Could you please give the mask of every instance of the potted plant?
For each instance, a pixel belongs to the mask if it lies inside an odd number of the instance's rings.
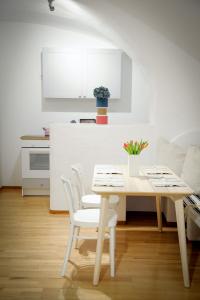
[[[94,89],[93,94],[96,99],[96,107],[108,107],[108,98],[110,98],[110,93],[108,89],[108,88],[101,86],[99,87],[98,87]]]
[[[138,176],[139,174],[139,155],[143,149],[144,149],[148,146],[148,142],[146,141],[141,140],[140,142],[131,140],[131,141],[124,143],[123,147],[128,154],[128,168],[129,176]]]

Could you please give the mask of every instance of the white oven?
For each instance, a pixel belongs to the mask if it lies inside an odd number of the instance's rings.
[[[22,177],[22,195],[49,195],[50,185],[49,175],[50,171],[49,172],[50,166],[50,156],[49,139],[30,139],[30,136],[24,136],[20,139],[22,139],[21,152]]]
[[[26,179],[25,182],[37,183],[35,182],[37,181],[27,181],[27,179],[35,179],[39,180],[44,179],[49,179],[50,160],[49,157],[50,156],[49,141],[47,140],[22,140],[21,156],[22,174],[22,180]]]
[[[22,177],[25,178],[49,178],[49,148],[38,147],[34,147],[26,148],[22,147]]]

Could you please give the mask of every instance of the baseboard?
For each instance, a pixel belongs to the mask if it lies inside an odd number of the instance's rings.
[[[1,187],[0,188],[1,189],[22,189],[22,186],[3,186]]]
[[[69,211],[61,210],[50,210],[49,208],[49,213],[52,214],[66,215],[69,215]]]
[[[117,221],[117,225],[125,225],[126,223],[126,221]]]

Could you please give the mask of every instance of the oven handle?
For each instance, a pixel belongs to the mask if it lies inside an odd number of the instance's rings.
[[[48,148],[20,148],[22,149],[22,153],[36,153],[34,154],[41,153],[48,154],[50,153],[50,149]]]

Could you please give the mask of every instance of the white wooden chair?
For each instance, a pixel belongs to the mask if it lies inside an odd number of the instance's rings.
[[[84,179],[83,172],[81,164],[78,163],[71,166],[73,176],[75,183],[75,184],[77,187],[78,193],[80,198],[81,206],[84,208],[99,208],[101,203],[101,197],[100,195],[92,194],[86,194],[86,192],[84,184]],[[114,209],[118,204],[119,202],[119,197],[117,196],[111,196],[109,202],[109,206]]]
[[[64,275],[67,269],[67,265],[69,260],[72,249],[72,246],[75,241],[81,239],[97,239],[97,235],[94,237],[83,236],[79,235],[79,230],[81,227],[86,228],[97,228],[99,224],[100,213],[100,209],[91,208],[89,209],[76,209],[76,199],[72,185],[71,181],[62,176],[61,178],[64,188],[66,199],[69,207],[70,221],[70,226],[69,233],[68,242],[64,259],[63,268],[62,266],[61,276],[65,276]],[[110,232],[105,234],[105,238],[109,238],[110,242],[110,269],[111,277],[114,277],[115,269],[115,232],[117,220],[117,214],[114,209],[109,209],[108,211],[107,226]]]

